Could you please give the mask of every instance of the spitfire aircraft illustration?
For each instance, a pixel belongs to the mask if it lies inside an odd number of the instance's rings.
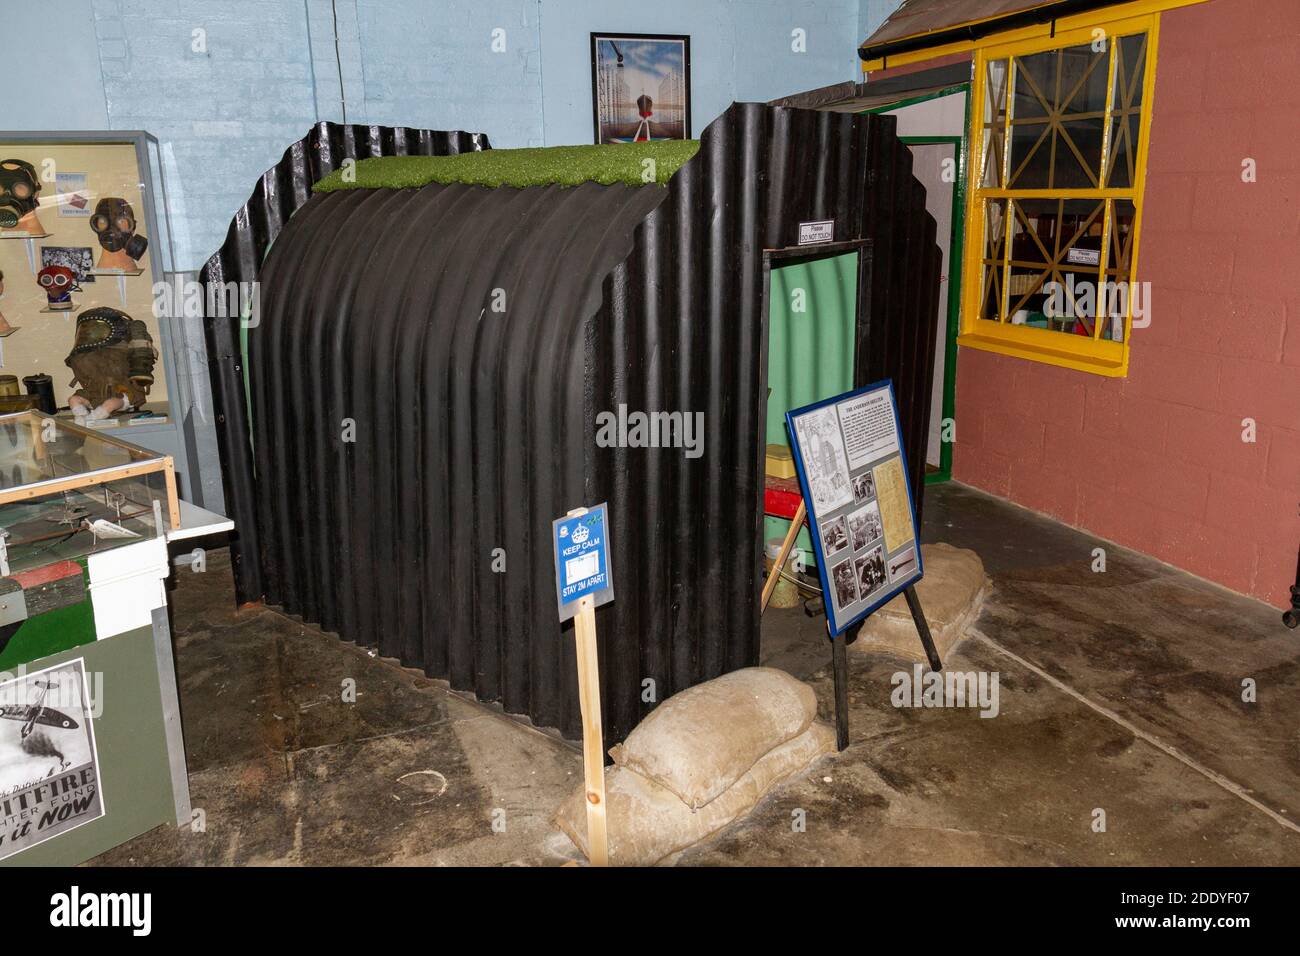
[[[20,735],[23,739],[27,738],[38,724],[65,729],[74,729],[79,726],[77,721],[58,710],[45,706],[44,702],[49,690],[57,686],[54,682],[37,680],[37,685],[41,690],[34,704],[20,705],[0,705],[0,718],[23,721]]]

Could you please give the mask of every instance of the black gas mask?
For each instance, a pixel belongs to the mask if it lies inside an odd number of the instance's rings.
[[[125,251],[130,258],[137,261],[144,255],[147,248],[147,238],[135,235],[136,221],[132,207],[126,200],[114,197],[104,197],[97,204],[90,225],[103,249],[109,252]]]
[[[41,185],[37,177],[35,167],[26,161],[15,159],[0,160],[0,228],[14,228],[24,216],[34,211],[40,203],[37,196],[41,189]]]

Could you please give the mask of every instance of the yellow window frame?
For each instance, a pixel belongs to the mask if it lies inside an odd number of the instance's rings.
[[[1096,18],[1048,37],[1038,36],[982,45],[974,51],[969,134],[968,200],[966,214],[959,345],[1106,376],[1121,377],[1127,374],[1132,326],[1132,296],[1128,298],[1122,342],[1099,337],[1105,323],[1096,320],[1092,338],[1010,323],[1008,315],[997,322],[982,319],[983,261],[986,254],[986,203],[1002,199],[1007,204],[1007,222],[1013,221],[1012,199],[1093,199],[1103,204],[1103,233],[1098,280],[1107,279],[1114,202],[1104,200],[1122,200],[1134,203],[1128,283],[1137,283],[1142,210],[1158,48],[1159,11],[1117,19],[1102,12]],[[1008,108],[1015,57],[1094,42],[1098,28],[1106,32],[1108,63],[1106,115],[1103,135],[1101,169],[1106,171],[1111,160],[1111,123],[1117,38],[1141,32],[1147,35],[1140,120],[1132,183],[1126,188],[1111,187],[1058,189],[1025,189],[983,187],[986,145],[984,141],[985,101],[989,61],[1007,59]],[[1009,134],[1004,141],[1009,156]]]

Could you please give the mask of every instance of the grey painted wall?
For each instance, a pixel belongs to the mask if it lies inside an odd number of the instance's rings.
[[[25,130],[52,129],[108,129],[108,115],[92,10],[92,0],[43,0],[39,3],[5,1],[3,5],[7,43],[13,43],[10,32],[19,36],[20,49],[8,51],[15,58],[6,63],[4,74],[6,94],[0,105],[0,129]],[[40,53],[47,45],[59,51],[57,68]]]
[[[146,129],[160,139],[168,156],[170,201],[179,269],[196,269],[219,246],[230,218],[250,192],[253,181],[318,119],[486,131],[498,148],[591,142],[590,31],[688,33],[692,38],[693,132],[697,134],[733,100],[760,100],[857,77],[856,45],[896,5],[895,0],[561,0],[5,0],[20,21],[29,15],[57,39],[58,69],[8,71],[5,80],[19,91],[0,111],[0,129]],[[801,31],[804,50],[795,51],[795,31]]]
[[[762,100],[859,77],[856,47],[897,6],[898,0],[567,0],[3,0],[9,22],[36,22],[46,50],[58,50],[57,64],[41,69],[6,71],[6,83],[17,93],[0,103],[0,129],[144,129],[161,141],[178,270],[196,270],[220,246],[231,217],[250,194],[254,181],[318,120],[485,131],[497,148],[592,142],[589,35],[593,30],[691,35],[694,136],[734,100]],[[220,488],[201,329],[175,335],[175,363],[190,392],[189,408],[173,411],[192,418],[204,504],[220,508]]]

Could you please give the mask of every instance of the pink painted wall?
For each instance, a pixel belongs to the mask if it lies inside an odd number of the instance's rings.
[[[1133,330],[1129,377],[1110,379],[963,348],[957,363],[957,442],[954,449],[954,477],[1277,606],[1287,605],[1300,542],[1300,53],[1300,3],[1271,0],[1214,0],[1162,15],[1138,279],[1151,282],[1151,327]],[[1249,157],[1257,163],[1257,183],[1242,183],[1242,162]],[[1257,442],[1242,442],[1244,418],[1257,421]]]

